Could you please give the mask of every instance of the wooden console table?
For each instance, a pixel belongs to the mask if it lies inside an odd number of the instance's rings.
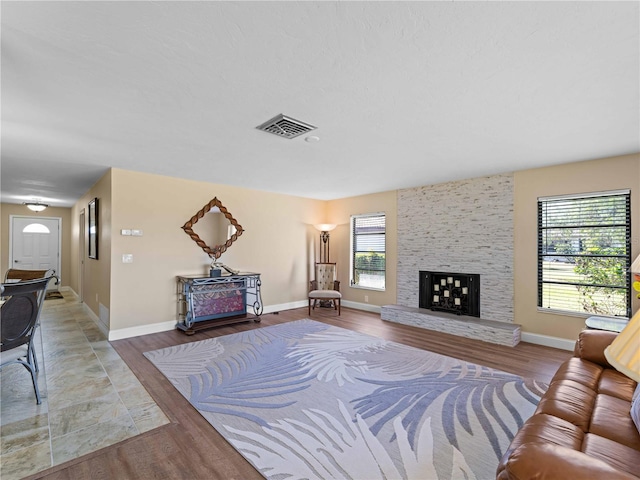
[[[261,282],[259,273],[226,274],[216,277],[210,277],[198,275],[189,275],[177,276],[178,290],[178,312],[179,320],[176,327],[190,336],[199,330],[216,326],[248,321],[247,314],[248,307],[252,309],[254,316],[253,320],[259,323],[263,310],[260,290]]]

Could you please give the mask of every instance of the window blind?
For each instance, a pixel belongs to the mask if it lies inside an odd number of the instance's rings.
[[[631,243],[630,192],[616,192],[608,195],[601,193],[594,196],[546,198],[538,200],[538,306],[550,309],[611,316],[629,316],[631,303],[630,279]]]
[[[362,287],[381,289],[385,289],[386,263],[386,219],[384,214],[362,215],[352,216],[352,273],[351,284]]]

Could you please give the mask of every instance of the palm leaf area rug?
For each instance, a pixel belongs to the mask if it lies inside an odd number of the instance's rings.
[[[494,478],[498,462],[517,430],[532,413],[547,385],[503,372],[307,319],[148,352],[144,354],[172,383],[224,438],[230,442],[264,477],[275,480],[286,479],[474,479],[481,480]]]

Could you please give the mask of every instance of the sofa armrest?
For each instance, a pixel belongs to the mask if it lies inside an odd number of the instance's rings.
[[[601,460],[590,457],[583,453],[569,448],[553,444],[532,443],[522,445],[514,450],[505,464],[504,469],[498,472],[497,480],[522,480],[526,479],[547,480],[565,480],[569,479],[592,480],[638,480],[638,478],[628,473],[618,470]]]
[[[611,368],[604,354],[604,350],[610,345],[617,335],[616,332],[597,330],[583,330],[580,334],[575,346],[574,356],[587,360],[605,367]]]

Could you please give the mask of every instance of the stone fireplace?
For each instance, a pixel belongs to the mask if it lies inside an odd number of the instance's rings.
[[[465,316],[480,317],[480,275],[442,272],[419,271],[419,307],[435,311],[447,312]]]
[[[418,297],[419,306],[386,305],[381,308],[381,318],[385,320],[484,341],[513,347],[519,343],[521,334],[521,325],[481,318],[480,307],[480,275],[420,270],[418,277],[419,288]]]
[[[399,190],[397,200],[397,305],[384,305],[381,310],[382,319],[460,336],[512,346],[520,341],[520,325],[514,324],[514,275],[513,268],[514,222],[513,209],[514,189],[513,174],[504,174]],[[470,272],[481,272],[482,288],[480,292],[480,277],[472,282],[478,286],[476,302],[462,297],[463,280],[459,279],[461,287],[456,287],[456,275],[445,272]],[[419,277],[419,271],[445,274],[444,278],[436,277],[428,287]],[[436,281],[440,292],[434,306]],[[429,292],[427,300],[419,299],[421,290],[423,295]],[[468,295],[472,284],[466,284]]]

